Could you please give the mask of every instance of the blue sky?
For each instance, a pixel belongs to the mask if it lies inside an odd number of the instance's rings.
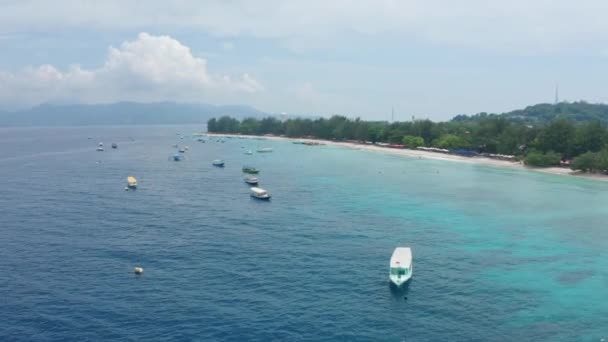
[[[232,0],[228,1],[105,1],[98,4],[81,1],[0,1],[0,108],[19,108],[49,102],[72,103],[100,103],[126,100],[146,102],[164,100],[221,104],[249,104],[263,111],[323,115],[339,114],[370,119],[388,119],[393,105],[398,119],[403,120],[413,117],[443,120],[462,113],[501,112],[536,103],[553,101],[554,85],[559,82],[561,99],[608,103],[608,22],[604,20],[608,3],[596,0],[571,1],[553,0],[495,2],[478,0],[448,1],[427,0],[321,1]]]

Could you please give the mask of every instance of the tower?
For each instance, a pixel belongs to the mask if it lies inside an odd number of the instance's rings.
[[[559,84],[556,83],[555,92],[555,97],[554,104],[558,104],[559,102]]]

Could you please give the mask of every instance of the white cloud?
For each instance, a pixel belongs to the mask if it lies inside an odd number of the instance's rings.
[[[215,35],[232,36],[241,35],[280,39],[290,46],[295,46],[302,40],[307,47],[314,47],[314,43],[334,39],[347,32],[369,35],[390,32],[402,37],[439,44],[449,44],[508,50],[526,49],[530,52],[570,48],[572,44],[586,44],[591,46],[598,41],[607,42],[608,24],[603,15],[608,9],[608,2],[601,0],[585,0],[578,2],[567,0],[522,0],[500,1],[474,0],[451,1],[439,0],[372,0],[362,1],[340,0],[309,0],[303,1],[260,0],[256,1],[242,0],[183,0],[176,2],[160,1],[112,0],[97,2],[85,2],[77,0],[32,0],[3,3],[0,13],[0,33],[59,30],[66,29],[145,30],[153,27],[160,30],[183,29],[202,30]]]
[[[43,65],[35,68],[29,67],[14,73],[0,71],[0,100],[6,104],[19,105],[30,105],[52,101],[63,101],[91,103],[123,100],[146,101],[172,100],[177,101],[198,101],[207,100],[211,97],[235,93],[254,93],[264,90],[263,85],[247,73],[235,78],[227,75],[213,75],[208,71],[206,60],[192,55],[189,47],[183,45],[178,41],[168,36],[155,36],[141,32],[136,40],[124,42],[118,48],[110,47],[104,66],[96,69],[86,70],[76,65],[63,72],[51,65]]]

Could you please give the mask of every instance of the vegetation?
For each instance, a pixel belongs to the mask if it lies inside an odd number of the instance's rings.
[[[310,137],[331,140],[353,140],[362,142],[402,144],[409,148],[415,148],[420,146],[435,147],[450,150],[466,150],[470,152],[513,155],[523,160],[526,165],[544,167],[560,165],[561,161],[572,160],[572,168],[589,172],[597,172],[608,170],[608,130],[602,120],[579,122],[579,118],[593,116],[589,113],[575,116],[575,120],[561,116],[541,116],[545,118],[552,117],[552,120],[541,125],[532,125],[516,120],[512,120],[506,115],[478,115],[471,117],[458,117],[448,122],[433,122],[429,120],[390,123],[377,121],[365,121],[358,119],[349,119],[343,116],[333,116],[328,119],[324,118],[312,119],[298,118],[282,121],[272,117],[267,117],[262,119],[248,118],[241,121],[225,116],[208,120],[208,132],[260,135],[269,134],[293,137]],[[582,106],[599,106],[598,113],[605,109],[608,118],[608,106],[579,103],[569,104],[561,103],[550,108],[565,107],[569,112]],[[546,105],[536,105],[523,110],[534,114],[538,108]]]
[[[608,105],[604,104],[593,104],[582,101],[577,102],[562,102],[555,104],[539,104],[501,114],[495,114],[481,113],[470,116],[464,115],[457,115],[452,121],[465,122],[475,121],[491,117],[500,117],[512,122],[521,123],[531,125],[543,125],[559,119],[566,119],[577,123],[593,121],[597,121],[608,125]]]

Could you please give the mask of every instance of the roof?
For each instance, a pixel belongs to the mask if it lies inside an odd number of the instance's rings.
[[[410,267],[412,262],[412,258],[411,249],[408,247],[397,247],[394,251],[391,257],[390,263],[390,267]]]
[[[259,194],[259,195],[267,193],[267,191],[261,188],[256,187],[252,187],[250,190],[254,193]]]

